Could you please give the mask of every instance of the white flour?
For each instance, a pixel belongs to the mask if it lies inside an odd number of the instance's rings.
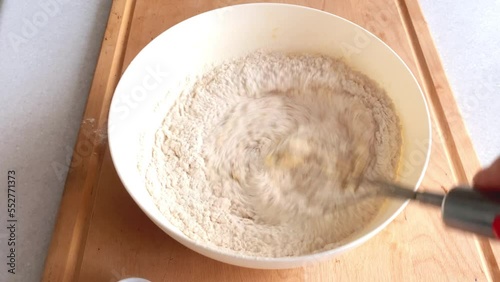
[[[399,122],[390,100],[383,91],[364,75],[353,71],[340,61],[322,56],[258,52],[216,68],[205,75],[192,87],[182,92],[157,132],[151,162],[146,172],[147,188],[163,215],[186,235],[201,244],[244,255],[270,257],[295,256],[321,251],[335,246],[368,223],[374,216],[382,204],[380,199],[372,199],[342,206],[344,200],[371,187],[353,185],[359,175],[363,174],[373,177],[394,178],[401,147]]]

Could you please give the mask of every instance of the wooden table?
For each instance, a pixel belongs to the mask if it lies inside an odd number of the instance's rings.
[[[447,229],[442,225],[439,212],[412,203],[386,229],[363,245],[330,261],[307,267],[289,270],[254,270],[227,265],[204,257],[184,247],[165,234],[142,213],[124,189],[114,169],[105,137],[108,111],[114,89],[123,71],[139,51],[160,33],[175,24],[197,14],[216,8],[251,1],[213,0],[114,0],[99,58],[61,204],[57,222],[45,267],[43,281],[113,281],[132,276],[144,277],[152,281],[488,281],[500,281],[500,273],[495,256],[500,254],[500,246],[485,239]],[[431,159],[423,185],[427,189],[445,190],[454,184],[470,182],[479,165],[456,104],[418,2],[410,0],[296,0],[283,2],[307,6],[333,13],[350,20],[368,29],[392,47],[408,65],[423,87],[432,112],[433,136]]]

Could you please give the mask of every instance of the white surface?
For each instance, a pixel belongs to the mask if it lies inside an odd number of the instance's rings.
[[[393,100],[403,128],[403,146],[400,181],[414,187],[419,185],[428,162],[430,147],[430,117],[424,97],[416,80],[402,60],[385,44],[367,31],[339,17],[304,7],[280,4],[249,4],[220,9],[194,17],[164,32],[144,48],[131,63],[122,77],[113,96],[108,125],[109,144],[114,164],[119,176],[131,196],[150,219],[173,238],[187,247],[204,255],[223,262],[246,267],[268,269],[292,268],[334,257],[361,244],[378,233],[401,212],[407,202],[394,200],[388,202],[372,222],[345,240],[342,245],[324,252],[296,257],[274,258],[259,258],[229,253],[212,247],[200,245],[183,234],[161,214],[146,188],[144,174],[137,171],[137,164],[148,165],[152,153],[142,152],[143,147],[152,148],[156,131],[160,126],[165,114],[174,103],[181,89],[172,90],[186,76],[191,77],[202,73],[206,68],[224,61],[243,56],[255,50],[280,50],[288,52],[310,52],[345,58],[347,64],[378,82]],[[162,107],[155,111],[160,100]],[[291,17],[298,21],[288,21]],[[171,90],[171,95],[165,96]]]
[[[0,281],[39,281],[57,212],[67,169],[68,161],[71,157],[93,74],[111,2],[107,0],[94,1],[57,1],[44,0],[40,1],[0,1],[0,104],[2,108],[0,112],[0,176],[2,189],[0,198]],[[6,175],[8,169],[15,169],[17,176],[17,215],[18,219],[17,240],[17,272],[14,276],[7,273],[6,258],[7,246],[5,241],[6,237]],[[25,38],[18,44],[11,44],[9,37]],[[52,9],[44,10],[39,3],[54,3]],[[38,25],[29,30],[32,24]],[[57,172],[53,169],[54,164],[57,168]]]
[[[479,158],[483,166],[491,163],[500,153],[500,0],[465,1],[443,0],[420,0],[421,5],[433,36],[458,104]]]
[[[0,139],[0,175],[6,173],[7,168],[15,168],[18,172],[19,215],[21,227],[17,234],[21,249],[18,254],[18,273],[15,277],[6,275],[5,256],[5,228],[0,228],[0,281],[39,281],[64,182],[59,180],[50,164],[55,163],[65,164],[71,155],[92,77],[110,6],[110,0],[80,1],[76,3],[60,0],[60,11],[51,17],[43,27],[15,52],[7,37],[9,31],[21,35],[25,20],[30,20],[41,9],[36,1],[0,1],[0,84],[3,88],[0,92],[0,128],[2,132]],[[498,122],[500,86],[500,60],[499,56],[500,18],[500,0],[467,1],[434,0],[421,0],[421,4],[440,53],[451,84],[460,107],[464,109],[466,104],[475,105],[472,110],[463,110],[466,123],[481,161],[485,165],[500,153],[500,132]],[[5,192],[0,194],[0,225],[5,225]],[[112,270],[118,281],[124,274],[117,270]],[[465,102],[475,94],[479,97],[478,102]]]

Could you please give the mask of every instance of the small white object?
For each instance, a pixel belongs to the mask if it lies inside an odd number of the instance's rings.
[[[117,281],[118,282],[152,282],[150,281],[142,278],[138,278],[130,277],[132,278],[128,278]]]

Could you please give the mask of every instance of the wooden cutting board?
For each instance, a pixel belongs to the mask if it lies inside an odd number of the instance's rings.
[[[224,264],[204,257],[186,248],[166,235],[147,218],[129,196],[119,180],[111,160],[106,138],[106,120],[114,89],[122,73],[137,53],[155,37],[173,25],[194,15],[216,8],[251,1],[222,0],[114,0],[84,117],[82,122],[45,267],[43,281],[114,281],[133,276],[146,278],[152,281],[488,281],[500,281],[500,273],[494,253],[500,254],[500,247],[485,239],[447,229],[442,225],[439,212],[413,203],[383,231],[363,245],[330,261],[307,267],[289,270],[254,270]],[[426,94],[432,112],[433,134],[431,159],[422,187],[431,190],[444,190],[456,183],[469,183],[479,164],[465,128],[418,2],[410,0],[296,0],[283,2],[317,8],[346,18],[368,29],[384,41],[398,53],[417,77]],[[424,158],[424,152],[416,152],[413,158]]]

